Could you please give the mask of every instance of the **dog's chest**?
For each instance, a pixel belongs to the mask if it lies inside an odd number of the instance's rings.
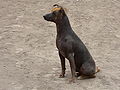
[[[56,45],[61,54],[62,54],[65,58],[70,51],[71,51],[72,47],[72,46],[68,39],[66,38],[57,38],[56,41]]]
[[[56,45],[58,49],[58,50],[63,51],[65,50],[66,46],[67,41],[66,43],[65,40],[58,39],[57,41],[56,39]]]

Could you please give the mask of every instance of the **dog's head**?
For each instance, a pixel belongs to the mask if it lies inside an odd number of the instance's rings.
[[[56,4],[54,5],[53,6],[53,7],[51,11],[52,12],[43,16],[45,20],[53,22],[55,22],[55,23],[60,21],[65,15],[65,13],[64,9],[60,6]]]

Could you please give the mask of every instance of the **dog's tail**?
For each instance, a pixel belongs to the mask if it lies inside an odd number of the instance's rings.
[[[96,72],[95,73],[101,72],[100,71],[100,70],[97,66],[96,68]]]

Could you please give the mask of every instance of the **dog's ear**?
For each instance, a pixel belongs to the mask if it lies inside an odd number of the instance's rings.
[[[59,5],[58,4],[54,4],[53,7],[58,7]]]
[[[59,11],[62,7],[57,4],[54,4],[52,10],[51,9],[52,13],[54,11]]]
[[[54,4],[53,7],[60,8],[64,9],[65,12],[69,11],[65,8],[57,4]]]
[[[66,14],[69,10],[67,8],[63,8]]]
[[[53,11],[58,10],[63,14],[61,15],[65,15],[65,13],[67,10],[68,9],[64,8],[61,6],[57,4],[55,4],[53,5],[54,9],[51,10]]]
[[[64,8],[61,7],[60,12],[61,13],[62,13],[63,17],[65,15],[65,11]]]

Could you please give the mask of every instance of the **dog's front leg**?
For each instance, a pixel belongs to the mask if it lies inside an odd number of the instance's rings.
[[[72,76],[71,80],[69,81],[71,82],[75,82],[76,77],[75,76],[75,72],[76,68],[75,64],[74,55],[73,54],[69,54],[69,55],[67,59],[69,60],[71,70]]]
[[[60,76],[58,77],[62,78],[65,77],[65,69],[66,71],[65,64],[65,59],[61,54],[59,51],[59,58],[60,56],[62,70]]]

